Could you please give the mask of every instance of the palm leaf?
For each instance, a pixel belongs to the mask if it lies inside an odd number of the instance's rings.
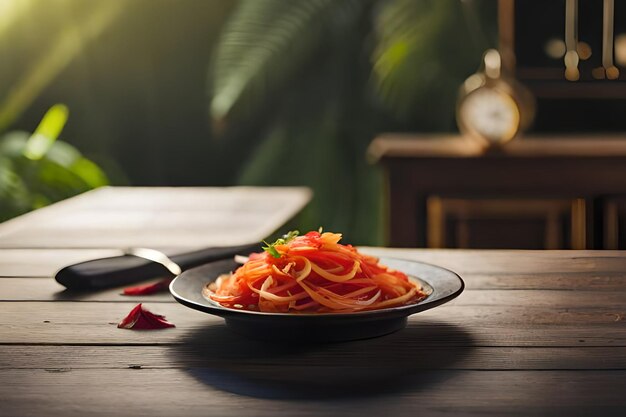
[[[243,0],[233,14],[227,24],[214,54],[213,67],[209,77],[210,116],[214,124],[220,126],[235,118],[246,118],[256,115],[272,99],[273,95],[289,84],[297,70],[313,58],[334,26],[341,25],[341,20],[356,14],[355,10],[363,7],[367,2],[355,0]]]
[[[298,77],[298,84],[281,94],[281,105],[274,110],[276,114],[266,132],[257,132],[256,146],[252,148],[238,182],[247,185],[305,185],[314,189],[314,198],[297,219],[296,227],[302,230],[314,230],[322,226],[327,230],[342,231],[347,242],[373,245],[381,242],[378,226],[377,184],[372,185],[371,170],[365,161],[365,149],[369,143],[376,120],[371,113],[364,92],[370,68],[362,46],[365,33],[369,32],[369,12],[364,10],[360,15],[355,15],[333,35],[335,40],[326,46],[324,58],[316,61],[315,71],[307,71]]]
[[[439,0],[397,0],[385,3],[376,18],[376,33],[377,45],[372,55],[373,69],[372,83],[377,96],[386,108],[399,119],[417,121],[421,129],[448,128],[452,119],[458,87],[466,77],[475,70],[483,50],[492,45],[493,40],[484,41],[475,34],[484,32],[492,34],[491,25],[484,22],[478,27],[469,27],[474,21],[467,16],[464,7],[471,7],[477,1]],[[489,16],[489,4],[482,4],[482,15]]]

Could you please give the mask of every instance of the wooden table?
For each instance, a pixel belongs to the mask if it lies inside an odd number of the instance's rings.
[[[119,294],[119,289],[85,294],[67,293],[50,277],[60,265],[113,253],[127,241],[118,240],[146,208],[126,211],[118,206],[106,210],[122,227],[101,229],[103,245],[99,247],[97,236],[79,238],[77,231],[54,237],[47,230],[57,230],[52,219],[47,226],[34,215],[0,227],[0,370],[0,416],[138,416],[211,415],[228,416],[407,415],[626,415],[626,256],[616,251],[474,251],[363,248],[367,253],[419,260],[444,266],[459,272],[468,284],[465,292],[451,303],[411,317],[407,329],[378,339],[327,345],[273,345],[250,341],[230,333],[221,319],[190,310],[174,302],[167,293],[130,299]],[[115,328],[117,323],[139,301],[177,325],[172,329],[139,332]],[[182,217],[170,231],[177,237],[170,242],[182,247],[198,238],[200,231]],[[64,223],[76,203],[69,202],[49,210]],[[99,198],[98,193],[75,200],[86,210]],[[179,207],[188,209],[195,205],[188,202]],[[122,190],[128,199],[133,190]]]

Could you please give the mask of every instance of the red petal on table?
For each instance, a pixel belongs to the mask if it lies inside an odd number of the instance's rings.
[[[117,326],[119,328],[139,330],[149,330],[175,327],[175,325],[166,321],[164,316],[155,314],[143,308],[141,303],[134,307],[131,311]]]
[[[132,287],[128,287],[123,290],[123,295],[135,296],[152,294],[160,292],[167,290],[172,279],[168,278],[161,281],[154,283],[141,285]]]

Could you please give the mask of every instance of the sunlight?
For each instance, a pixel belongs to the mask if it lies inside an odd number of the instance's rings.
[[[90,14],[78,24],[67,24],[57,37],[51,40],[50,45],[46,52],[39,57],[35,64],[15,84],[0,106],[0,131],[6,129],[32,102],[40,93],[85,47],[90,41],[98,37],[121,12],[125,8],[126,2],[99,2],[98,7],[94,7]],[[6,3],[10,5],[18,2],[10,0],[0,0],[0,5]]]
[[[33,0],[0,0],[0,35],[18,20],[19,16],[20,16],[30,9],[33,3]]]

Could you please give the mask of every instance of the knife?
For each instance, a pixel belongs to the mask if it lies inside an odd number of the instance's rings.
[[[215,261],[231,258],[237,255],[247,256],[251,253],[261,251],[260,243],[239,246],[213,247],[179,254],[169,257],[160,251],[144,248],[131,248],[124,251],[124,255],[120,256],[91,260],[64,267],[55,274],[55,280],[70,290],[83,290],[102,289],[126,285],[154,278],[166,276],[177,276],[184,270]]]

